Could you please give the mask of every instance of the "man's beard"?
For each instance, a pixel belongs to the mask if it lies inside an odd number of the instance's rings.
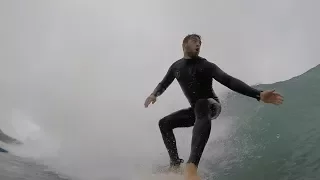
[[[195,52],[190,51],[186,53],[188,54],[187,55],[190,57],[198,57],[199,53],[200,52],[193,51]]]

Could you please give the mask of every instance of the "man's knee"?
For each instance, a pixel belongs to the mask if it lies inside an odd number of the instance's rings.
[[[207,99],[201,99],[196,102],[195,107],[195,112],[198,117],[209,116],[210,119],[214,119],[218,117],[220,115],[221,111],[221,107],[220,103],[213,99],[214,98],[211,98]]]
[[[169,130],[169,126],[168,122],[167,117],[163,117],[165,118],[160,119],[158,123],[158,125],[160,129],[161,132],[164,132]]]
[[[211,98],[209,99],[208,100],[210,104],[211,115],[211,119],[215,119],[220,115],[221,111],[222,107],[221,109],[221,104],[217,101]]]
[[[210,103],[208,99],[200,99],[196,102],[195,107],[195,111],[197,112],[208,111],[210,108]]]

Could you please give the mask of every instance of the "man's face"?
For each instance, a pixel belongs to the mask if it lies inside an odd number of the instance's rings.
[[[194,36],[193,37],[192,36],[184,46],[184,51],[187,55],[191,57],[195,57],[199,55],[200,51],[201,44],[201,40],[198,37]]]

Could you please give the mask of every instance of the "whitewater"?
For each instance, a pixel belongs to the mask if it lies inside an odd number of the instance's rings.
[[[146,110],[143,106],[144,101],[164,75],[170,64],[181,57],[181,41],[186,34],[195,32],[203,36],[202,56],[217,64],[228,73],[258,88],[275,89],[284,95],[285,101],[282,106],[267,105],[232,92],[214,81],[214,88],[223,101],[222,116],[213,122],[211,135],[200,165],[200,172],[204,179],[293,179],[316,179],[320,176],[319,135],[318,129],[320,88],[319,83],[319,22],[313,19],[319,16],[317,8],[320,4],[315,1],[278,1],[272,0],[267,2],[248,0],[240,1],[177,1],[83,1],[6,1],[0,1],[0,38],[0,129],[5,133],[23,142],[22,146],[0,143],[0,147],[7,149],[10,153],[0,153],[0,180],[30,179],[57,180],[61,179],[84,180],[98,180],[113,179],[122,180],[147,178],[156,166],[167,164],[169,160],[158,127],[158,120],[169,113],[189,105],[175,81],[159,99],[157,103]],[[190,148],[191,128],[175,130],[179,152],[182,158],[187,159]]]

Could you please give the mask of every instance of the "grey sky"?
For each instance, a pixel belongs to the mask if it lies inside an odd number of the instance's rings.
[[[134,142],[137,138],[141,138],[139,145],[131,148],[136,154],[146,151],[148,154],[153,149],[141,143],[145,140],[163,149],[157,127],[157,120],[167,113],[188,106],[175,81],[154,106],[149,109],[142,108],[144,100],[162,78],[169,66],[182,55],[181,48],[181,41],[186,34],[195,32],[203,35],[203,45],[201,55],[218,65],[227,72],[250,84],[261,83],[268,83],[285,80],[302,73],[319,63],[319,37],[320,26],[317,20],[319,1],[278,0],[262,1],[252,0],[234,1],[187,0],[171,1],[167,0],[107,1],[43,1],[39,0],[21,1],[4,0],[0,2],[0,72],[1,94],[0,111],[1,116],[0,125],[6,129],[2,129],[16,136],[11,125],[12,108],[27,116],[40,125],[47,135],[61,143],[62,154],[66,156],[85,142],[89,148],[93,146],[101,151],[108,151],[115,156],[128,155],[127,142]],[[219,93],[225,90],[220,84],[214,83],[215,89]],[[119,130],[127,133],[119,136]],[[80,157],[85,152],[78,151]],[[116,140],[111,136],[117,136]]]

